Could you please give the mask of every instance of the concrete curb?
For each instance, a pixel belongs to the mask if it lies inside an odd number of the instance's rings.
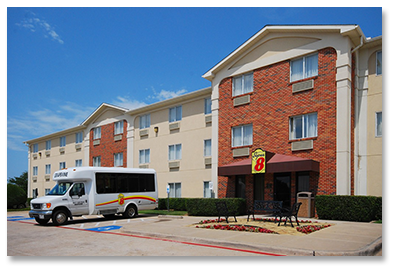
[[[376,240],[368,245],[358,250],[352,251],[332,251],[320,250],[316,251],[304,249],[297,249],[291,248],[270,246],[264,245],[254,245],[242,243],[237,243],[219,240],[208,239],[204,238],[193,238],[185,236],[173,235],[159,233],[135,231],[121,230],[121,232],[133,235],[142,236],[146,236],[156,238],[180,241],[181,242],[196,243],[220,246],[225,247],[239,248],[243,249],[267,252],[272,253],[285,255],[290,256],[374,256],[382,247],[382,237],[380,237]]]

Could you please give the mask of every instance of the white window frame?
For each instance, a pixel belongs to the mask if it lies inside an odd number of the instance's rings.
[[[253,144],[253,124],[248,124],[246,125],[242,125],[234,127],[233,126],[231,132],[232,138],[232,147],[234,147],[249,146]],[[241,140],[240,144],[236,144],[235,141],[235,131],[237,130],[240,129],[241,136],[240,139]],[[249,127],[251,127],[251,135],[250,142],[248,142],[245,140],[246,132]]]
[[[312,54],[291,60],[290,65],[290,82],[293,82],[297,81],[311,77],[318,76],[319,70],[318,57],[318,53],[314,53]],[[307,58],[314,57],[316,56],[317,60],[317,65],[316,74],[314,73],[311,75],[307,75],[306,68],[306,62]],[[293,75],[292,71],[293,67],[293,64],[298,61],[302,61],[302,77],[297,79],[292,79],[292,75]]]
[[[376,75],[382,75],[383,71],[382,66],[383,68],[382,63],[382,51],[377,51],[376,54]],[[378,68],[378,55],[381,55],[380,58],[381,56],[380,61],[381,61],[380,64],[380,68]],[[380,72],[378,72],[378,69],[380,69]]]
[[[174,107],[173,107],[169,109],[169,123],[179,121],[183,120],[182,119],[182,105]]]
[[[118,135],[123,133],[124,125],[123,120],[119,121],[114,123],[114,135]]]
[[[182,154],[182,144],[175,144],[173,145],[169,145],[168,148],[168,160],[170,161],[177,160],[181,160]]]
[[[101,139],[101,127],[97,127],[93,129],[93,140]]]
[[[213,113],[212,112],[212,102],[210,96],[209,98],[205,98],[204,101],[204,111],[205,115]]]
[[[75,162],[75,167],[81,167],[82,165],[82,159],[76,159]]]
[[[211,139],[207,139],[205,140],[204,141],[204,157],[211,157],[212,153],[211,155]]]
[[[33,176],[38,176],[38,166],[33,166]]]
[[[60,136],[60,147],[65,147],[66,145],[66,136],[62,136],[61,138]]]
[[[253,92],[253,72],[249,72],[232,78],[232,95],[233,97]],[[249,89],[245,87],[246,79],[251,76],[251,82],[252,84],[251,89]],[[234,81],[238,79],[241,79],[241,88],[239,89],[235,88],[236,83]]]
[[[149,128],[151,124],[150,118],[150,114],[146,114],[141,116],[140,117],[140,124],[139,128],[142,129]]]
[[[149,164],[150,162],[150,149],[141,149],[143,150],[139,150],[139,164]]]
[[[51,140],[47,140],[49,141],[46,141],[46,150],[51,150]]]
[[[168,183],[170,189],[169,196],[171,198],[181,198],[181,183]]]
[[[45,167],[45,173],[46,175],[50,175],[51,173],[51,164],[46,164]]]
[[[120,153],[115,153],[114,156],[114,167],[122,167],[123,165],[123,154],[122,152]]]
[[[101,156],[95,156],[97,157],[93,157],[93,166],[98,167],[102,166],[101,165]]]
[[[376,112],[375,115],[375,137],[382,137],[382,132],[383,134],[382,127],[382,111],[378,112]],[[381,133],[378,133],[378,114],[381,114],[381,123],[380,121],[381,127]]]
[[[289,119],[289,134],[290,140],[294,140],[306,138],[313,138],[318,136],[318,116],[317,111],[313,113],[304,114],[300,115],[292,116]],[[312,115],[313,117],[315,114],[316,118],[316,124],[315,135],[312,134],[314,133],[308,133],[309,131],[309,125],[310,119],[308,118]],[[301,120],[301,129],[302,133],[301,137],[296,137],[296,127],[300,127],[295,125],[294,125],[296,121],[295,120],[300,118]]]
[[[211,181],[204,181],[203,184],[203,192],[204,198],[210,198],[212,197],[211,192],[210,185]]]
[[[83,132],[81,131],[82,132],[77,132],[75,135],[75,143],[78,144],[78,143],[82,143],[83,139]]]

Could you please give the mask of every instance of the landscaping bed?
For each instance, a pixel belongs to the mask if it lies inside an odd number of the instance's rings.
[[[327,228],[331,226],[331,224],[324,223],[316,221],[306,220],[299,220],[300,227],[295,222],[294,225],[296,227],[291,227],[289,222],[284,226],[285,220],[286,219],[282,219],[282,223],[278,227],[278,222],[274,223],[274,218],[256,218],[255,221],[251,220],[247,222],[247,219],[240,219],[236,222],[232,220],[228,223],[226,223],[225,219],[221,219],[219,223],[217,219],[215,220],[204,220],[192,225],[192,227],[226,231],[238,231],[259,233],[278,234],[292,235],[296,235],[300,236],[309,234]]]

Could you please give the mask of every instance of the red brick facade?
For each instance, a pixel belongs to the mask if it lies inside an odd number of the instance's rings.
[[[101,137],[99,140],[99,144],[94,145],[94,141],[93,136],[94,129],[90,129],[90,147],[89,162],[89,166],[93,166],[93,157],[101,156],[101,167],[114,167],[114,153],[123,153],[123,167],[127,167],[127,139],[126,135],[127,131],[127,122],[125,119],[123,122],[123,133],[116,135],[116,139],[115,141],[114,129],[115,123],[113,123],[101,126]]]
[[[233,157],[233,149],[231,143],[231,131],[232,127],[248,124],[253,124],[253,144],[249,147],[251,152],[258,148],[275,153],[311,159],[320,162],[320,173],[310,172],[310,190],[317,194],[336,194],[336,65],[337,55],[334,48],[325,48],[318,51],[318,75],[304,80],[314,79],[314,88],[309,90],[296,93],[292,93],[292,84],[290,80],[290,61],[284,61],[254,70],[253,92],[249,93],[250,97],[250,103],[234,107],[232,93],[232,77],[224,78],[219,85],[219,137],[218,150],[219,154],[218,167],[242,160],[249,157]],[[318,128],[318,135],[314,138],[307,138],[313,140],[313,150],[291,151],[291,141],[289,135],[289,120],[292,116],[317,112]],[[218,198],[235,197],[235,176],[225,177],[218,176]],[[273,200],[274,174],[266,173],[264,180],[264,200]],[[254,200],[254,179],[253,175],[246,175],[246,198],[249,204]],[[291,204],[296,199],[296,172],[291,172]]]

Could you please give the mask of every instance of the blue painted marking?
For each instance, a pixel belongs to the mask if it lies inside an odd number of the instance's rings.
[[[115,230],[122,228],[122,226],[112,225],[110,226],[106,226],[94,228],[84,229],[87,230],[99,232],[101,232]]]
[[[11,218],[7,217],[7,221],[13,221],[28,220],[32,220],[35,218],[22,218],[24,217]]]
[[[19,218],[23,218],[25,216],[8,216],[7,219]]]

